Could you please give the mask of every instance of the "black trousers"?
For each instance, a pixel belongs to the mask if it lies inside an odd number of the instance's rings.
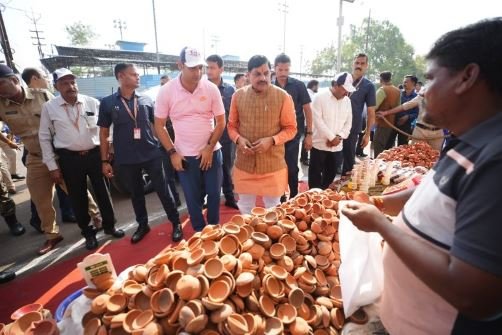
[[[99,147],[95,147],[86,154],[79,154],[78,152],[61,149],[55,150],[59,156],[59,165],[68,190],[68,194],[77,219],[78,224],[84,236],[94,234],[93,228],[89,225],[91,219],[88,212],[89,206],[87,192],[87,178],[89,178],[93,189],[97,204],[101,213],[104,231],[113,230],[115,222],[114,212],[108,188],[103,176],[101,159]]]
[[[232,179],[231,171],[233,166],[235,154],[235,145],[232,141],[228,140],[219,140],[222,146],[221,150],[222,152],[223,163],[222,168],[223,173],[222,190],[226,200],[235,200],[233,191],[234,187]]]
[[[348,137],[348,138],[343,140],[343,161],[342,176],[346,174],[347,172],[352,170],[355,162],[356,147],[357,143],[358,137],[359,132],[351,132]]]
[[[298,194],[298,176],[299,170],[298,163],[300,144],[300,140],[303,134],[298,132],[295,137],[291,140],[285,143],[285,159],[287,164],[288,172],[288,182],[290,190],[290,194],[289,197],[292,198]]]
[[[309,188],[314,188],[327,189],[336,177],[336,172],[342,162],[343,156],[342,151],[334,152],[319,150],[313,147],[310,152],[310,163],[308,173]]]
[[[170,196],[165,178],[161,155],[159,157],[148,161],[136,164],[130,164],[116,165],[115,170],[117,175],[130,193],[131,199],[137,222],[141,226],[148,225],[148,215],[146,207],[142,172],[143,168],[148,174],[151,179],[152,183],[166,213],[168,218],[172,223],[179,224],[179,214],[171,196]]]

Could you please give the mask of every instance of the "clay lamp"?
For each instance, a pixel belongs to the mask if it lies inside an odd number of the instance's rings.
[[[135,280],[139,283],[141,283],[145,282],[146,279],[148,274],[148,269],[143,265],[136,265],[132,271],[132,275],[134,279]]]
[[[288,295],[288,300],[291,305],[297,308],[299,308],[304,303],[305,297],[304,291],[300,288],[292,288]]]
[[[192,309],[186,305],[181,308],[178,319],[181,326],[181,327],[185,328],[188,323],[194,319],[196,315],[194,313]]]
[[[270,211],[265,214],[263,219],[266,224],[269,225],[274,225],[278,220],[278,216],[277,212],[273,211]]]
[[[232,335],[243,335],[249,332],[249,328],[246,319],[241,315],[234,313],[232,313],[227,319],[227,321],[228,327]]]
[[[282,228],[287,232],[296,228],[296,224],[292,221],[288,219],[283,219],[278,221],[278,225]]]
[[[367,313],[361,308],[360,308],[354,312],[349,318],[350,321],[355,323],[358,324],[363,324],[367,323],[369,318]]]
[[[187,263],[189,266],[193,266],[199,264],[202,260],[204,258],[205,254],[204,250],[201,248],[197,248],[191,251],[189,256],[187,259]]]
[[[204,258],[207,259],[211,258],[217,255],[219,251],[218,245],[215,241],[211,240],[207,240],[202,242],[201,247],[203,249],[204,253]]]
[[[111,295],[106,304],[106,307],[109,313],[115,314],[119,313],[124,310],[127,306],[127,299],[125,295],[120,293],[116,293],[118,294]]]
[[[308,323],[303,318],[297,317],[294,322],[291,323],[288,328],[291,334],[292,335],[301,335],[310,334],[312,333],[312,329]]]
[[[60,333],[55,320],[53,319],[44,319],[46,320],[41,320],[33,323],[29,330],[24,334],[28,335],[59,335]],[[2,327],[0,327],[0,335],[2,332]]]
[[[238,234],[236,234],[236,235],[238,239],[241,244],[248,240],[250,236],[251,232],[247,229],[243,228],[246,227],[246,226],[242,227],[241,227]]]
[[[280,226],[276,225],[272,225],[267,227],[266,234],[273,240],[278,240],[284,233],[283,229]]]
[[[240,242],[236,236],[234,235],[226,235],[220,240],[219,247],[222,254],[230,254],[235,255],[239,253],[240,246]]]
[[[148,274],[147,283],[151,288],[157,289],[161,288],[164,284],[164,282],[169,272],[169,269],[166,264],[164,264],[151,268]]]
[[[94,299],[91,304],[91,310],[94,314],[99,315],[103,314],[106,310],[107,303],[110,297],[108,294],[102,294],[94,298]]]
[[[341,330],[343,326],[345,321],[345,317],[342,309],[340,308],[338,308],[334,307],[336,308],[331,309],[330,313],[331,323],[336,329]]]
[[[85,324],[83,331],[83,334],[86,335],[96,335],[99,329],[102,324],[100,320],[101,319],[95,318],[91,319]]]
[[[178,270],[172,270],[167,276],[165,280],[165,287],[166,287],[172,290],[171,291],[175,292],[176,290],[176,285],[177,283],[184,274],[182,271]]]
[[[163,334],[163,330],[161,325],[156,322],[151,322],[147,324],[145,328],[138,331],[133,331],[133,334],[135,335],[136,333],[154,335],[161,335]]]
[[[289,274],[287,270],[282,267],[278,265],[272,265],[270,269],[270,273],[276,278],[280,280],[285,280]]]
[[[208,297],[211,301],[216,302],[224,302],[230,294],[231,292],[230,285],[226,282],[222,280],[217,280],[219,281],[214,281],[210,286],[208,293]]]
[[[292,259],[288,256],[286,255],[281,259],[277,261],[277,264],[282,267],[288,272],[289,272],[293,271],[294,267],[294,263]]]
[[[118,313],[120,314],[113,315],[111,319],[111,321],[109,325],[110,328],[122,328],[123,323],[127,314],[125,313]]]
[[[257,216],[261,217],[262,216],[266,216],[264,215],[268,212],[267,211],[265,208],[259,207],[255,207],[251,210],[251,214]]]
[[[277,311],[277,316],[281,321],[284,324],[289,324],[295,321],[295,320],[297,316],[297,311],[296,309],[293,305],[286,303],[278,306]]]
[[[246,251],[252,255],[253,260],[257,260],[262,258],[265,252],[265,248],[261,245],[256,243],[248,250]],[[266,234],[265,236],[267,236]]]
[[[227,304],[223,304],[222,307],[217,310],[213,311],[210,315],[210,321],[215,324],[218,324],[224,322],[234,311],[231,305]]]
[[[276,299],[280,299],[280,298],[284,297],[284,286],[282,282],[274,276],[269,275],[266,277],[264,277],[263,281],[263,285],[268,294],[272,297]]]
[[[207,310],[214,311],[219,309],[223,307],[224,304],[221,302],[215,302],[211,301],[208,297],[203,297],[201,300],[201,301],[203,305]]]
[[[164,317],[168,315],[172,310],[175,305],[175,297],[173,292],[169,288],[165,288],[155,292],[152,296],[150,302],[151,307],[154,312],[156,317]]]
[[[281,243],[275,243],[270,247],[269,252],[272,259],[279,260],[283,258],[285,256],[286,252],[286,247]]]
[[[275,317],[272,317],[265,320],[265,334],[270,335],[282,335],[284,332],[284,328],[283,324],[279,318]]]
[[[15,321],[10,326],[9,334],[16,335],[18,335],[25,334],[32,325],[34,323],[43,320],[43,316],[41,312],[35,311],[31,311],[26,313],[21,316]]]
[[[197,316],[188,323],[185,328],[185,331],[191,334],[197,334],[203,331],[206,327],[208,323],[208,316],[204,314]]]
[[[231,222],[240,226],[243,226],[245,224],[245,220],[243,216],[238,214],[237,214],[233,216],[230,221]]]
[[[207,260],[205,264],[204,265],[204,274],[207,278],[214,279],[220,276],[224,270],[224,265],[223,261],[217,258],[214,258]],[[234,257],[231,254],[230,257]],[[227,256],[229,255],[224,255]]]
[[[266,243],[270,243],[270,237],[264,233],[260,232],[253,232],[251,235],[251,237],[257,244],[262,245],[262,246],[268,244]]]
[[[301,207],[305,207],[308,203],[308,199],[304,197],[297,197],[295,200],[296,206]]]
[[[28,304],[23,306],[19,308],[11,314],[10,318],[14,321],[18,319],[24,315],[30,312],[41,312],[43,308],[43,304],[33,303],[32,304]]]
[[[343,303],[341,291],[341,287],[340,285],[336,285],[332,287],[330,293],[330,297],[332,300],[335,307],[341,308],[343,307]]]
[[[265,316],[270,317],[274,317],[275,315],[275,303],[270,296],[266,295],[268,294],[263,294],[259,299],[259,307],[261,311]]]
[[[233,234],[235,235],[239,233],[241,229],[239,225],[230,223],[227,223],[223,225],[223,230],[225,233],[226,234]]]
[[[187,301],[198,298],[200,296],[201,290],[200,284],[199,280],[195,277],[190,275],[183,275],[176,284],[176,292],[181,299]]]
[[[154,320],[154,315],[152,310],[145,310],[138,314],[134,319],[131,325],[132,330],[137,330],[145,328],[148,324]]]

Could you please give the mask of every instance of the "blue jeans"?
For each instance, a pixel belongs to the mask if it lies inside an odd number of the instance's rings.
[[[153,186],[161,202],[169,220],[174,224],[179,224],[179,214],[173,201],[169,193],[163,170],[162,156],[148,161],[136,164],[127,164],[119,165],[115,167],[116,172],[121,181],[130,193],[133,207],[138,225],[143,226],[148,224],[148,216],[145,201],[144,188],[142,176],[142,169],[146,170],[151,180]]]
[[[302,133],[298,132],[295,137],[291,140],[285,143],[285,158],[288,170],[288,181],[290,192],[289,198],[292,198],[298,194],[298,175],[299,171],[298,164],[300,141]]]
[[[201,186],[203,181],[205,186],[205,192],[208,196],[207,201],[208,208],[207,213],[207,218],[208,224],[219,224],[219,209],[222,180],[222,154],[220,149],[213,153],[212,167],[205,171],[200,170],[200,160],[193,156],[185,156],[186,164],[184,171],[179,171],[179,178],[185,197],[192,225],[195,231],[199,231],[203,229],[206,224],[202,213],[201,192]]]

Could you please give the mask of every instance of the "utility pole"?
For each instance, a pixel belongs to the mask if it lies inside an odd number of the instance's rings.
[[[369,12],[367,24],[366,35],[365,48],[365,52],[368,53],[368,47],[369,39],[370,29],[371,13],[371,9],[370,7]]]
[[[152,0],[153,17],[154,25],[155,42],[156,52],[156,57],[158,74],[160,74],[160,62],[158,46],[157,29],[156,15],[155,4],[155,0]]]
[[[341,56],[342,40],[341,42],[342,36],[342,27],[344,22],[344,18],[342,14],[343,3],[344,1],[352,3],[356,0],[339,0],[339,16],[337,20],[338,28],[338,43],[337,58],[336,69],[336,73],[339,73],[341,68]]]
[[[43,54],[42,46],[46,46],[40,42],[46,38],[40,36],[40,34],[44,32],[39,30],[37,24],[41,17],[39,14],[37,18],[36,17],[32,10],[32,16],[28,16],[28,17],[32,22],[34,26],[34,30],[29,30],[36,35],[31,37],[34,40],[36,40],[36,43],[32,43],[32,44],[37,46],[40,59],[44,57],[44,52]]]
[[[114,23],[114,28],[118,28],[120,32],[120,39],[123,40],[123,30],[125,30],[127,29],[127,25],[126,22],[120,19],[117,19],[113,21]]]
[[[288,9],[287,0],[283,0],[285,1],[283,3],[279,3],[279,11],[283,13],[283,53],[286,53],[286,20],[288,12]]]
[[[6,30],[3,18],[3,12],[5,8],[5,6],[1,5],[0,12],[0,34],[1,44],[5,58],[6,63],[15,73],[19,73],[18,72],[14,64],[13,59],[12,49],[11,49]]]

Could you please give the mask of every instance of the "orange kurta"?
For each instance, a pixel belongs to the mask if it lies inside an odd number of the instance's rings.
[[[293,138],[297,131],[295,114],[293,101],[287,93],[278,87],[270,85],[266,92],[256,93],[251,86],[247,86],[237,91],[232,98],[228,126],[228,134],[235,143],[241,135],[242,130],[250,125],[241,125],[242,117],[246,112],[248,121],[250,113],[259,113],[261,117],[257,117],[251,122],[260,122],[264,124],[252,124],[256,128],[260,128],[263,137],[270,136],[274,138],[275,146],[284,146],[284,143]],[[270,152],[255,154],[259,170],[267,169],[269,170],[261,173],[254,171],[247,171],[241,168],[243,161],[250,158],[244,156],[241,150],[237,146],[236,155],[236,163],[233,170],[234,189],[236,193],[269,196],[280,196],[287,190],[288,184],[287,168],[283,155],[277,158],[277,154],[272,158],[279,168],[271,168],[262,162],[264,157],[270,156]],[[280,125],[277,129],[271,128],[269,123],[275,123]],[[269,115],[277,115],[278,119],[270,121]],[[276,104],[278,96],[282,99],[280,104]],[[245,100],[249,103],[241,103]]]

